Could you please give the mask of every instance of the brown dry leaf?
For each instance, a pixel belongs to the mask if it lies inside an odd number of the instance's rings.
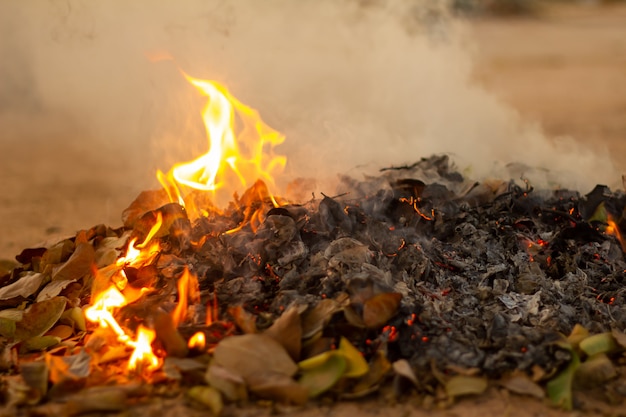
[[[351,399],[359,398],[369,394],[377,389],[392,368],[392,366],[387,359],[385,354],[382,350],[378,350],[370,364],[368,373],[359,380],[350,393],[342,394],[342,398]]]
[[[214,363],[212,363],[207,369],[205,376],[205,381],[210,385],[214,387],[220,391],[226,399],[232,402],[239,401],[246,401],[248,398],[245,382],[242,377]]]
[[[406,359],[401,359],[396,361],[392,365],[393,369],[396,374],[412,382],[413,385],[417,387],[418,385],[418,381],[416,376],[412,368],[409,363]]]
[[[168,356],[181,358],[186,357],[189,351],[187,343],[178,331],[170,314],[163,311],[157,311],[154,316],[154,331],[156,332],[156,336],[162,343],[168,355]]]
[[[14,337],[16,328],[16,320],[9,319],[4,317],[0,317],[0,336],[11,339]]]
[[[126,409],[127,391],[122,387],[108,386],[106,387],[97,387],[81,390],[81,392],[68,398],[66,404],[65,412],[70,416],[72,416],[89,413],[102,412],[118,412]]]
[[[20,296],[26,298],[35,293],[40,287],[45,277],[45,274],[39,273],[29,272],[13,283],[0,288],[0,300],[5,300]]]
[[[14,336],[16,340],[23,340],[42,335],[52,328],[59,319],[66,307],[67,301],[64,297],[56,297],[54,298],[33,304],[24,314],[22,320],[16,323],[16,328]]]
[[[270,336],[280,343],[287,351],[293,360],[296,361],[299,359],[302,345],[302,330],[300,322],[300,316],[298,311],[298,307],[294,305],[287,309],[264,333]]]
[[[214,353],[214,362],[230,371],[242,376],[246,381],[255,374],[267,371],[272,371],[286,375],[291,376],[295,374],[298,368],[294,362],[290,357],[282,345],[269,336],[262,334],[248,334],[246,335],[234,336],[223,339],[216,347]]]
[[[48,381],[49,373],[47,364],[43,361],[35,361],[31,362],[24,362],[20,364],[20,373],[27,385],[41,397],[45,396],[48,390]]]
[[[321,331],[330,320],[333,314],[340,310],[341,308],[338,302],[332,299],[323,299],[314,306],[305,311],[301,316],[302,338],[306,339]]]
[[[54,272],[52,276],[52,281],[77,280],[90,273],[93,264],[95,260],[95,252],[91,244],[84,242],[82,242],[77,244],[74,252],[67,261]]]
[[[83,310],[79,307],[72,307],[65,311],[60,318],[59,322],[70,326],[74,329],[77,329],[81,331],[86,331],[86,323]]]
[[[284,403],[300,405],[305,404],[308,400],[308,392],[306,388],[299,384],[290,377],[284,374],[271,371],[265,371],[251,376],[248,380],[250,390],[262,398],[268,399]]]
[[[381,327],[386,324],[389,320],[397,314],[402,296],[400,293],[382,293],[374,296],[365,302],[363,308],[363,321],[366,327],[373,329]]]
[[[257,316],[247,311],[243,306],[242,304],[237,305],[228,307],[228,313],[234,320],[237,327],[247,334],[251,334],[259,332],[256,326]]]
[[[48,248],[42,256],[41,261],[42,269],[49,265],[55,265],[60,263],[68,259],[75,250],[75,243],[69,239],[65,239],[61,241]]]
[[[47,332],[45,336],[52,336],[57,337],[62,340],[63,340],[67,339],[73,335],[73,328],[67,325],[59,324],[54,327]]]
[[[72,283],[76,282],[76,280],[59,280],[57,281],[52,281],[47,284],[43,288],[39,293],[36,300],[38,302],[53,298],[59,295],[66,287]]]
[[[500,384],[508,390],[514,393],[522,395],[529,395],[542,400],[545,396],[545,391],[536,383],[532,381],[529,377],[523,374],[521,374],[512,376],[501,381]]]
[[[122,218],[124,225],[127,229],[132,229],[134,226],[136,221],[147,212],[154,210],[170,202],[166,191],[163,188],[158,190],[150,190],[141,192],[130,205],[130,206],[123,211]]]

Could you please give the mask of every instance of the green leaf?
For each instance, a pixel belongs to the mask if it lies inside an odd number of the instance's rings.
[[[572,382],[576,371],[580,365],[580,359],[574,350],[571,350],[572,359],[568,366],[555,377],[546,384],[547,393],[553,405],[558,406],[566,410],[572,410],[573,405],[572,398]]]
[[[589,356],[595,355],[599,353],[609,353],[614,351],[618,349],[618,346],[611,332],[606,332],[587,337],[580,342],[579,346],[582,351]]]
[[[345,337],[341,337],[337,352],[343,355],[347,362],[347,368],[343,376],[350,378],[357,378],[366,374],[369,370],[369,366],[358,349],[351,344]]]
[[[299,380],[299,384],[306,388],[310,398],[316,397],[325,392],[334,386],[344,374],[347,368],[347,361],[343,355],[336,353],[336,351],[324,352],[331,354],[326,355],[326,360],[322,362],[315,367],[308,367],[302,374]]]
[[[481,394],[486,390],[488,383],[485,378],[479,377],[461,375],[457,375],[449,379],[445,385],[445,391],[448,396],[453,398],[466,395]]]

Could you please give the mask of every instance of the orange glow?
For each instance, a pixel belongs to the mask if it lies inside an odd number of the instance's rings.
[[[623,238],[619,227],[612,217],[613,216],[607,215],[607,226],[605,230],[605,232],[612,235],[616,237],[620,243],[623,251],[626,252],[626,243]]]
[[[186,319],[188,306],[188,301],[190,274],[189,270],[185,268],[182,275],[178,280],[177,286],[178,290],[178,302],[175,308],[172,312],[172,319],[176,327],[182,322]]]
[[[113,311],[118,308],[122,307],[126,304],[126,300],[121,292],[117,288],[116,286],[112,285],[106,290],[98,294],[92,306],[88,307],[85,311],[85,317],[90,321],[99,323],[100,326],[104,328],[110,328],[115,332],[120,342],[128,343],[130,339],[129,337],[117,322],[113,316]]]
[[[161,359],[154,355],[151,345],[155,338],[155,333],[153,330],[140,325],[137,330],[137,340],[128,344],[135,348],[128,362],[128,369],[132,371],[139,370],[145,369],[149,371],[155,371],[160,367],[162,362]]]
[[[206,338],[204,333],[199,331],[200,332],[196,332],[189,340],[188,343],[188,347],[191,349],[195,349],[202,350],[205,348],[206,344]]]
[[[213,291],[212,302],[211,300],[207,303],[206,314],[206,319],[205,323],[208,327],[213,323],[219,320],[219,312],[217,296]]]
[[[284,142],[284,136],[268,126],[262,121],[257,111],[241,103],[223,86],[216,82],[193,78],[183,73],[186,79],[204,96],[208,97],[208,102],[202,113],[209,144],[208,152],[189,162],[176,164],[166,175],[159,171],[157,177],[167,191],[172,202],[184,203],[181,186],[215,193],[219,189],[226,191],[229,198],[231,193],[243,187],[247,188],[250,183],[259,179],[271,185],[274,185],[274,175],[282,170],[286,162],[286,157],[273,155],[273,147]]]

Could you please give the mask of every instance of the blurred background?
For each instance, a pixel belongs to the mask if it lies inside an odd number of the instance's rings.
[[[267,123],[288,136],[279,151],[289,157],[282,184],[298,176],[316,177],[355,172],[356,167],[374,170],[390,165],[411,162],[435,152],[450,152],[467,174],[482,177],[498,174],[502,164],[517,161],[556,172],[549,185],[575,187],[586,193],[598,181],[619,188],[626,163],[626,1],[457,0],[444,2],[357,0],[289,2],[282,0],[228,2],[192,0],[187,2],[138,0],[131,3],[120,0],[96,3],[84,0],[6,0],[0,6],[0,258],[12,258],[24,248],[98,224],[121,225],[121,212],[141,190],[158,187],[153,173],[206,151],[207,143],[199,117],[202,101],[177,71],[179,67],[197,78],[215,79],[226,84],[241,101],[257,109]]]

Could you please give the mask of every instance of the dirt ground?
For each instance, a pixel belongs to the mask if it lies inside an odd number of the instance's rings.
[[[471,22],[471,30],[475,38],[476,81],[516,109],[526,118],[538,120],[549,135],[570,135],[581,141],[589,141],[609,147],[615,164],[626,173],[626,36],[626,4],[608,6],[563,6],[543,8],[537,16],[510,18],[482,18]],[[78,229],[101,223],[120,225],[120,212],[138,192],[139,185],[128,182],[118,176],[119,168],[128,162],[122,157],[104,160],[79,157],[85,144],[78,141],[53,160],[47,156],[56,149],[53,140],[26,144],[19,140],[3,137],[0,147],[0,258],[11,258],[27,246],[57,235],[71,235]],[[490,395],[474,400],[466,400],[451,409],[440,411],[420,411],[411,405],[383,406],[376,401],[343,404],[338,407],[306,409],[300,412],[301,416],[393,415],[412,416],[550,416],[565,415],[538,402],[509,396],[495,388]],[[105,170],[110,181],[98,181],[83,173]],[[37,129],[25,120],[20,123],[23,130],[36,133]],[[241,415],[264,415],[267,410],[248,410]],[[58,131],[46,133],[50,136],[68,134],[62,126]]]

